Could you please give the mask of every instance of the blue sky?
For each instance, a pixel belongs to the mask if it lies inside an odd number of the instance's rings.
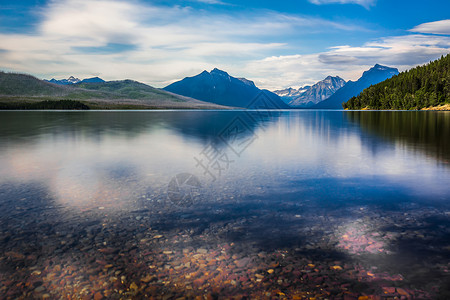
[[[437,58],[450,52],[450,0],[409,1],[397,0],[333,0],[260,1],[212,0],[153,1],[89,0],[25,0],[19,1],[1,0],[0,7],[0,70],[30,73],[40,78],[66,78],[71,75],[82,78],[96,76],[109,80],[130,78],[158,87],[162,87],[176,80],[218,67],[234,76],[250,78],[260,87],[274,89],[311,84],[330,75],[338,75],[347,80],[355,80],[367,69],[377,63],[392,66],[404,70]]]

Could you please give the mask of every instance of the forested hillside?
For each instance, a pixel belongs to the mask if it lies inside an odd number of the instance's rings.
[[[60,85],[41,80],[30,75],[13,73],[8,73],[0,71],[0,109],[85,109],[89,108],[94,109],[224,109],[226,107],[178,95],[154,88],[145,84],[130,80],[104,82],[100,82],[101,79],[92,78],[76,84],[72,84]]]
[[[420,109],[442,105],[450,102],[450,53],[448,55],[423,66],[420,66],[405,72],[365,89],[360,95],[353,97],[347,102],[342,105],[347,109],[396,109],[409,110]]]

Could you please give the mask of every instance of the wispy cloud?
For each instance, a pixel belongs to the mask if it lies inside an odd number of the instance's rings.
[[[74,75],[79,77],[100,76],[107,80],[129,78],[161,87],[178,79],[198,73],[205,69],[222,68],[234,75],[251,79],[264,88],[274,89],[313,83],[330,75],[338,75],[346,79],[357,79],[365,69],[379,63],[404,69],[427,62],[449,52],[450,47],[449,20],[445,20],[418,25],[404,35],[380,38],[355,46],[342,45],[299,55],[304,34],[310,35],[309,41],[332,32],[336,34],[362,32],[367,30],[357,25],[327,20],[322,18],[280,13],[268,10],[240,11],[212,13],[206,9],[178,6],[158,6],[136,1],[108,0],[89,1],[85,0],[74,0],[50,1],[40,13],[41,18],[34,33],[0,33],[0,69],[30,73],[44,78]],[[366,4],[375,2],[365,0]]]
[[[448,20],[444,20],[432,22],[421,24],[417,26],[410,30],[412,32],[424,33],[435,34],[450,35],[450,19],[446,19]]]
[[[76,75],[82,77],[94,74],[102,76],[106,79],[131,78],[158,86],[162,86],[174,80],[208,68],[219,67],[227,68],[234,65],[243,65],[246,61],[267,56],[277,50],[287,46],[280,37],[280,33],[294,36],[300,31],[304,31],[320,33],[326,30],[346,31],[363,30],[359,27],[317,18],[283,14],[272,11],[221,13],[212,14],[205,10],[197,10],[191,7],[175,6],[157,6],[137,1],[105,0],[94,1],[82,0],[67,0],[65,1],[52,1],[41,11],[41,20],[33,34],[0,34],[2,42],[0,56],[1,68],[32,73],[42,77]]]
[[[190,1],[204,3],[206,4],[219,5],[228,5],[228,4],[222,1],[218,0],[192,0]]]
[[[368,9],[376,4],[376,0],[307,0],[310,2],[314,4],[320,5],[329,4],[357,4],[362,6]]]
[[[271,89],[283,88],[291,86],[296,87],[306,84],[311,84],[330,75],[338,75],[347,80],[357,80],[365,70],[377,63],[395,67],[404,70],[426,63],[450,52],[450,37],[444,36],[433,36],[416,34],[414,35],[388,37],[366,43],[358,47],[345,45],[334,47],[324,52],[306,55],[273,56],[250,62],[245,69],[249,74],[253,74],[257,76],[252,78],[259,85]]]

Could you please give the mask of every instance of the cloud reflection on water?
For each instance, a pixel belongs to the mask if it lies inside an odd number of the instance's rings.
[[[2,137],[0,181],[41,181],[49,187],[60,203],[71,206],[103,206],[110,202],[123,209],[125,203],[141,197],[150,189],[162,197],[169,181],[176,174],[183,172],[195,174],[213,193],[220,194],[222,186],[245,184],[248,188],[244,194],[251,195],[257,186],[269,186],[275,189],[292,180],[330,178],[337,180],[356,178],[371,178],[375,181],[367,184],[380,187],[396,184],[420,194],[425,186],[439,195],[446,191],[438,179],[448,175],[448,168],[439,168],[436,161],[430,161],[428,157],[434,153],[425,151],[426,156],[421,155],[411,143],[406,148],[403,143],[384,141],[379,137],[364,133],[357,124],[347,121],[348,112],[325,112],[295,111],[276,113],[275,117],[260,122],[247,117],[245,121],[256,136],[254,142],[239,156],[233,157],[234,161],[216,184],[212,184],[196,165],[194,159],[210,141],[219,141],[218,133],[237,116],[243,117],[247,116],[245,112],[91,112],[87,114],[39,112],[9,113],[23,120],[21,127],[12,132],[3,129]],[[31,139],[19,138],[27,134],[33,134]],[[227,148],[225,144],[218,142],[217,147]],[[40,126],[45,119],[47,126]]]

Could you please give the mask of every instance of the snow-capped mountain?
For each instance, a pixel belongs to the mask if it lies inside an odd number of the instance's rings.
[[[52,83],[62,85],[66,85],[75,84],[80,82],[82,81],[78,78],[73,77],[75,76],[70,76],[68,79],[64,79],[58,80],[54,78],[53,78],[50,80],[44,80]]]
[[[345,85],[346,81],[338,76],[335,77],[329,76],[323,80],[318,82],[312,86],[306,86],[299,89],[294,89],[290,88],[283,90],[273,92],[279,96],[292,107],[309,107],[318,103],[328,98],[332,95],[338,90]]]
[[[76,78],[73,76],[68,77],[70,78],[58,80],[54,78],[53,78],[50,80],[43,80],[45,81],[56,84],[63,85],[69,85],[81,83],[94,83],[105,82],[104,80],[98,77],[88,78],[81,80],[78,78]]]
[[[342,103],[348,101],[351,97],[359,95],[364,89],[381,82],[395,75],[399,74],[398,69],[380,65],[376,64],[375,66],[368,70],[364,72],[362,76],[356,81],[350,81],[345,84],[345,86],[340,89],[335,93],[327,99],[313,106],[314,109],[342,109]]]
[[[305,86],[298,89],[291,88],[291,87],[283,90],[279,90],[273,92],[288,101],[289,103],[293,98],[301,96],[304,92],[308,90],[311,86]]]

